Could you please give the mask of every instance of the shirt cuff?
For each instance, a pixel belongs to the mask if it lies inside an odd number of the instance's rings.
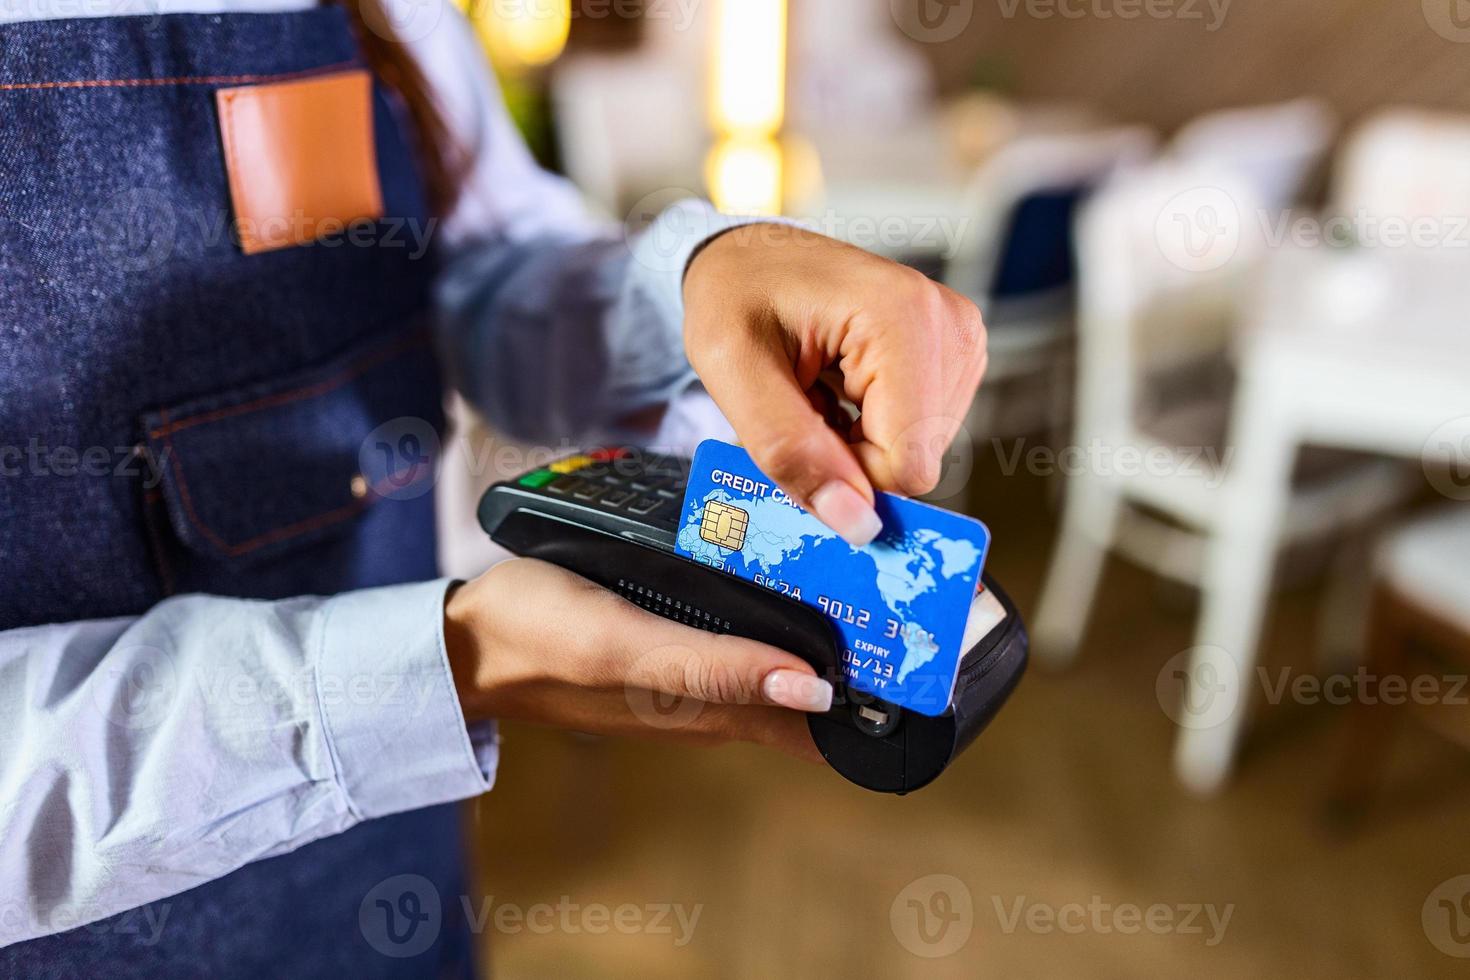
[[[444,603],[450,580],[348,593],[327,600],[316,674],[318,700],[336,773],[354,815],[367,819],[471,797],[490,790],[498,764],[498,737],[493,723],[467,727],[452,678],[443,637]]]
[[[801,222],[776,217],[723,214],[706,201],[689,197],[663,210],[645,230],[630,240],[631,260],[629,273],[633,295],[647,298],[650,316],[633,317],[637,329],[610,344],[627,366],[619,375],[637,380],[635,394],[618,399],[623,408],[631,412],[645,407],[670,405],[698,386],[698,378],[686,358],[683,337],[683,286],[688,267],[700,250],[722,234],[749,224],[773,224],[791,227],[807,227]],[[610,438],[624,438],[626,434],[613,429],[608,434]],[[647,366],[641,371],[635,364]]]
[[[716,237],[736,228],[752,224],[775,224],[804,228],[801,222],[775,217],[723,214],[706,201],[689,197],[667,208],[632,243],[635,274],[642,274],[667,309],[680,311],[677,321],[682,321],[683,285],[688,266],[701,249]]]

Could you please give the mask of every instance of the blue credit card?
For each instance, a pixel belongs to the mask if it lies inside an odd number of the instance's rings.
[[[843,648],[844,670],[849,686],[926,715],[941,715],[948,707],[957,673],[966,624],[990,542],[989,530],[981,522],[923,503],[879,492],[875,506],[884,528],[877,541],[855,549],[809,513],[792,503],[742,449],[710,439],[700,445],[694,457],[679,523],[676,548],[680,554],[790,596],[826,613],[835,623]]]

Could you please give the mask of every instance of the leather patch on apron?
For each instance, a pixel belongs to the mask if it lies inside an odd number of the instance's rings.
[[[382,217],[383,205],[374,142],[371,75],[365,70],[353,70],[307,79],[220,89],[216,94],[222,140],[237,233],[244,253],[255,254],[306,243],[343,232],[350,223]]]

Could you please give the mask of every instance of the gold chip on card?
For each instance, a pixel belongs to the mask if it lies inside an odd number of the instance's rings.
[[[748,512],[736,507],[717,501],[707,503],[700,521],[700,535],[703,540],[729,550],[740,550],[743,546],[749,522]]]

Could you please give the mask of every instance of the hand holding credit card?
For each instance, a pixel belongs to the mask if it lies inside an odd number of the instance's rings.
[[[875,506],[884,527],[875,542],[856,548],[797,505],[739,448],[709,439],[695,453],[679,521],[676,550],[684,556],[777,591],[823,611],[832,619],[843,647],[843,668],[849,686],[925,715],[940,716],[949,705],[961,657],[966,626],[991,538],[984,523],[917,501],[879,492]]]

